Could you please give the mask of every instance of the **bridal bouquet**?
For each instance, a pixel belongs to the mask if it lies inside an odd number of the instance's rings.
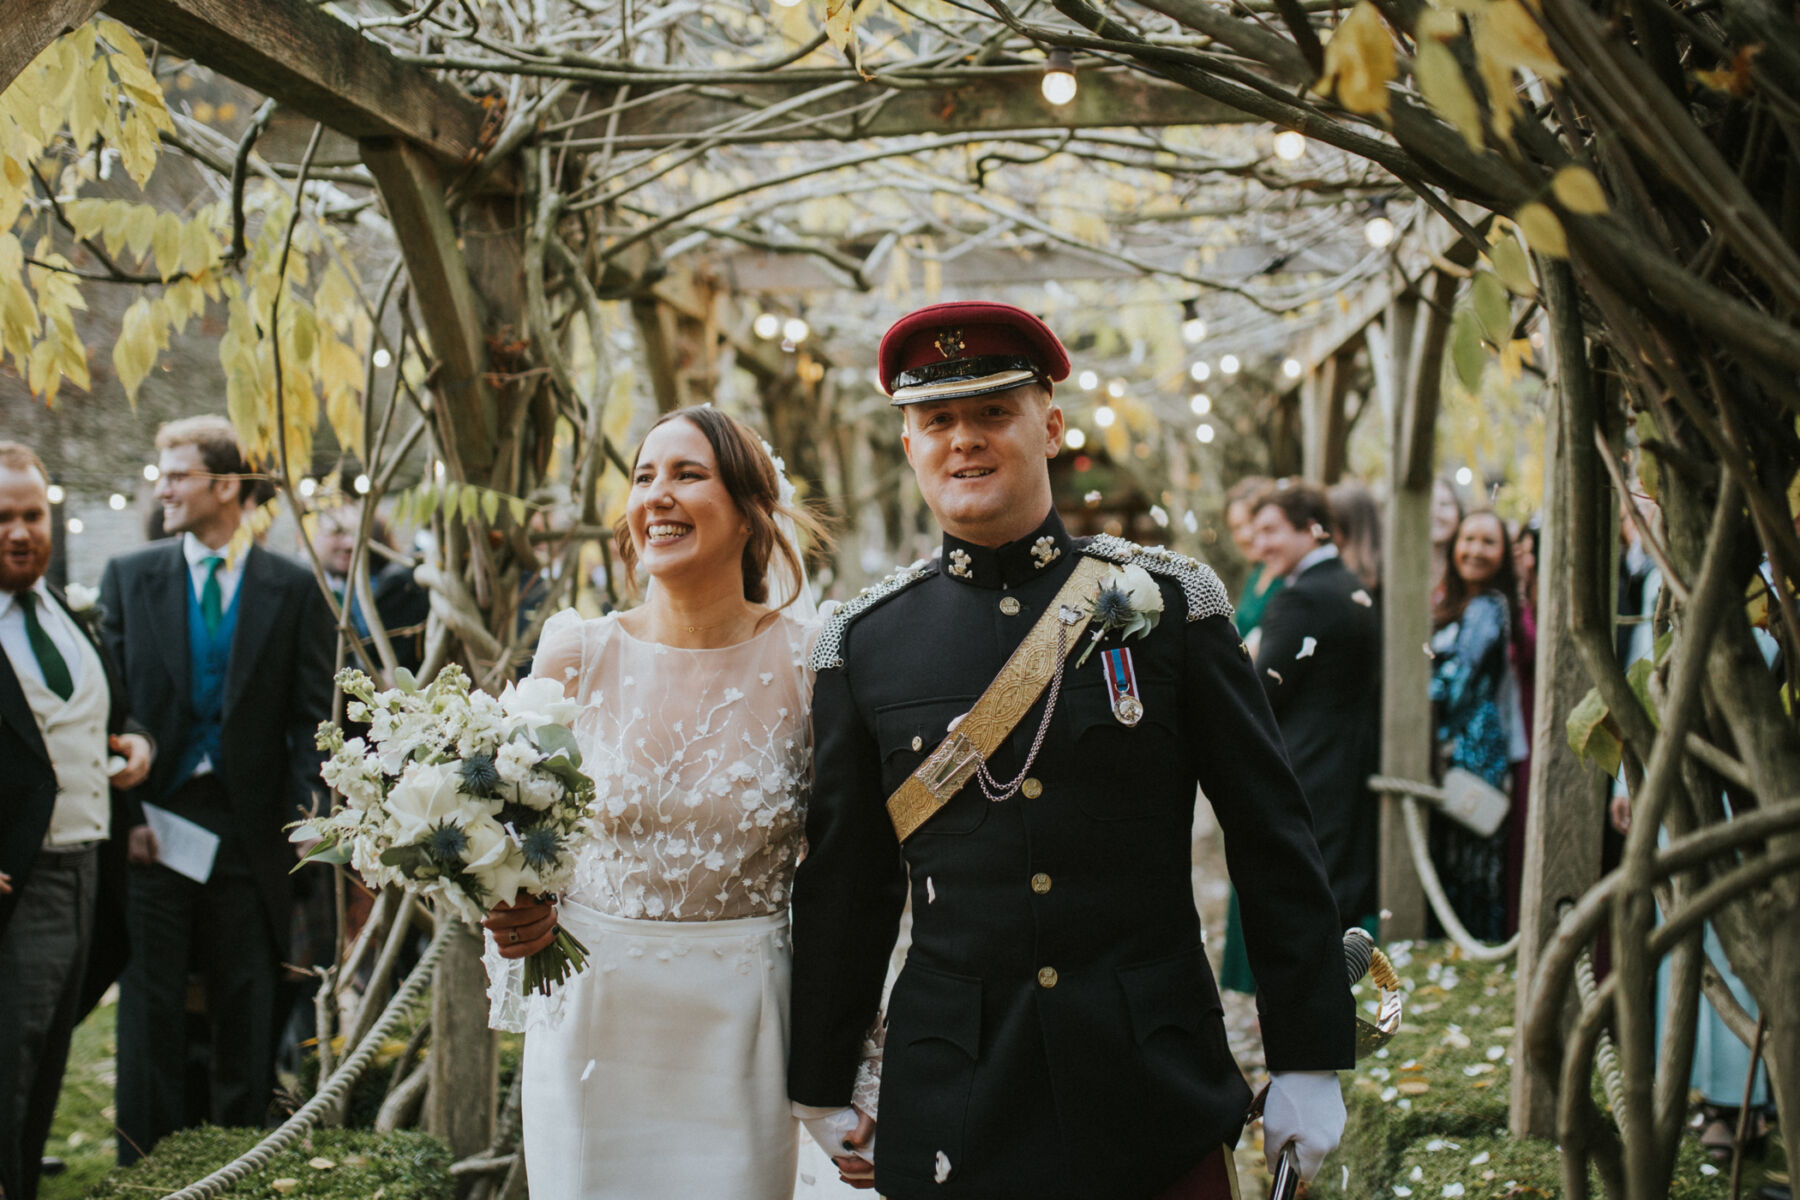
[[[321,778],[344,799],[329,815],[298,823],[292,840],[319,839],[303,860],[350,864],[374,889],[394,883],[475,925],[499,901],[562,891],[574,872],[574,844],[586,829],[595,785],[580,769],[580,754],[570,726],[577,706],[557,681],[535,678],[508,685],[498,698],[473,688],[461,668],[449,664],[424,688],[402,669],[395,689],[376,693],[371,678],[357,670],[342,671],[336,681],[349,699],[346,717],[368,726],[367,737],[348,737],[334,722],[321,723],[317,745],[329,754]],[[553,943],[524,962],[524,991],[547,994],[585,964],[587,949],[559,925]]]

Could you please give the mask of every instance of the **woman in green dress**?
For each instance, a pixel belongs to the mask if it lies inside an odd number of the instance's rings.
[[[1238,481],[1227,493],[1224,517],[1231,537],[1239,552],[1251,566],[1236,600],[1234,618],[1241,637],[1252,644],[1264,609],[1286,580],[1281,576],[1266,576],[1263,564],[1254,558],[1250,528],[1258,495],[1273,483],[1265,477],[1251,476]],[[1218,979],[1220,987],[1248,994],[1255,992],[1256,986],[1247,957],[1236,892],[1232,888],[1228,897],[1225,940]]]

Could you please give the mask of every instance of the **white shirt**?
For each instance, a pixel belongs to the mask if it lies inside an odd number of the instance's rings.
[[[30,589],[36,596],[36,611],[40,623],[65,660],[73,683],[79,685],[83,671],[82,634],[74,626],[59,603],[53,598],[44,579],[40,577]],[[41,665],[30,643],[23,608],[16,593],[0,590],[0,644],[17,674],[29,677],[39,684],[45,683]]]
[[[183,533],[182,551],[188,565],[193,593],[197,600],[201,598],[209,570],[205,561],[209,557],[218,556],[224,559],[216,574],[220,588],[222,612],[230,608],[243,575],[243,555],[234,560],[222,550],[216,551],[208,548],[191,533]]]
[[[1312,566],[1329,559],[1339,557],[1339,551],[1335,544],[1329,543],[1324,543],[1302,557],[1289,574],[1290,579],[1297,578]]]

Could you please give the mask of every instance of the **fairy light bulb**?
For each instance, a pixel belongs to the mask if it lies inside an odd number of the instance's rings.
[[[144,479],[148,482],[155,483],[160,479],[161,474],[159,466],[153,463],[144,465],[142,473]]]
[[[805,341],[811,331],[807,322],[799,317],[792,317],[783,322],[781,331],[784,341],[797,345]]]
[[[1200,416],[1206,416],[1212,410],[1212,399],[1207,393],[1201,392],[1192,396],[1190,403],[1191,410],[1194,414]]]
[[[1284,361],[1281,368],[1283,375],[1289,379],[1298,379],[1303,372],[1303,365],[1298,359],[1289,357]]]
[[[781,332],[782,320],[776,313],[763,312],[756,317],[753,323],[753,331],[756,336],[764,340],[769,340],[774,338]]]
[[[1115,422],[1117,413],[1109,406],[1102,405],[1094,411],[1094,422],[1102,428],[1110,428]]]
[[[1219,362],[1219,369],[1222,374],[1228,377],[1236,375],[1240,368],[1240,362],[1236,355],[1227,354],[1222,356]]]
[[[1277,157],[1283,161],[1290,162],[1297,161],[1304,156],[1307,146],[1307,141],[1304,135],[1294,130],[1283,130],[1274,137],[1274,150]]]
[[[1085,445],[1087,440],[1084,431],[1078,428],[1069,428],[1065,436],[1065,444],[1070,450],[1080,451]]]
[[[1215,427],[1210,423],[1201,423],[1196,430],[1196,437],[1202,444],[1209,444],[1213,442],[1216,435]]]
[[[1196,344],[1205,338],[1207,331],[1207,324],[1199,314],[1196,300],[1191,298],[1183,302],[1183,320],[1181,328],[1183,340],[1190,345]]]
[[[46,498],[53,506],[64,502],[66,496],[65,489],[59,484],[49,484],[46,491]]]
[[[1096,372],[1092,370],[1085,370],[1080,373],[1078,381],[1080,388],[1085,391],[1094,391],[1099,385],[1099,378]]]
[[[1211,365],[1207,361],[1201,360],[1194,363],[1190,369],[1190,376],[1196,382],[1204,382],[1209,379],[1212,371]]]
[[[1072,52],[1064,47],[1049,51],[1041,86],[1043,96],[1049,104],[1059,107],[1069,104],[1077,95],[1078,85],[1073,64]]]

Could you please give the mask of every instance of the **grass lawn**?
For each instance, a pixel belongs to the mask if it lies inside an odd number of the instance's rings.
[[[115,1166],[114,1113],[116,988],[76,1031],[46,1155],[62,1158],[68,1164],[64,1173],[42,1179],[39,1191],[40,1200],[80,1200]]]

